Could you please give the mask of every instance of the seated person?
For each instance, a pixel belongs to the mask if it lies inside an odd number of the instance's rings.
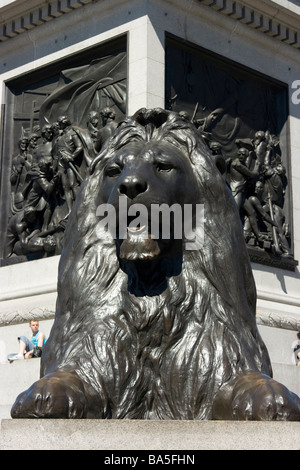
[[[39,330],[39,321],[34,319],[30,321],[29,326],[32,332],[32,336],[30,340],[25,336],[18,337],[19,343],[19,353],[11,357],[9,355],[7,359],[11,362],[15,360],[23,359],[27,359],[33,357],[40,357],[42,353],[42,349],[46,342],[46,337],[44,333]]]

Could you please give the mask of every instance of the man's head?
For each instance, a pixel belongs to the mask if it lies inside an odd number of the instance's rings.
[[[50,142],[51,141],[52,141],[54,135],[54,131],[52,125],[48,124],[47,124],[42,128],[41,133],[42,137],[46,140]]]
[[[29,324],[29,326],[33,334],[36,334],[38,332],[39,328],[39,321],[34,319],[32,319]]]
[[[57,121],[57,122],[59,129],[63,130],[71,125],[71,122],[68,116],[60,116]]]
[[[32,149],[36,148],[39,137],[40,136],[36,133],[32,133],[29,137],[29,147]]]
[[[29,141],[26,137],[23,137],[19,139],[18,143],[19,149],[23,151],[26,150],[28,145]]]
[[[91,123],[94,127],[96,127],[98,126],[99,118],[99,113],[95,112],[97,111],[92,111],[88,114],[87,123],[87,124]]]
[[[265,133],[262,131],[257,131],[255,134],[255,140],[257,141],[261,141],[265,140]]]
[[[276,173],[280,175],[285,175],[286,172],[284,166],[281,163],[277,164],[277,165],[275,169]]]
[[[107,107],[102,110],[101,110],[100,114],[102,118],[103,124],[104,126],[108,120],[115,120],[116,114],[111,108]]]
[[[238,158],[241,162],[245,162],[247,157],[248,157],[249,153],[247,149],[245,148],[240,148],[237,153],[238,157]]]
[[[50,253],[54,251],[56,247],[56,242],[55,238],[51,235],[48,235],[45,239],[43,243],[43,245],[45,252]]]
[[[257,196],[261,196],[263,192],[264,186],[262,182],[261,181],[257,181],[255,187],[255,193]]]

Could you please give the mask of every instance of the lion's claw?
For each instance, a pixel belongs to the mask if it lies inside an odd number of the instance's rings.
[[[300,398],[280,383],[265,375],[258,372],[254,372],[243,375],[235,380],[233,384],[229,384],[224,389],[220,391],[214,410],[215,414],[214,419],[253,420],[277,420],[300,421]]]
[[[84,418],[86,414],[86,400],[79,379],[76,379],[73,374],[62,372],[58,372],[44,377],[33,384],[29,389],[18,396],[11,410],[11,416],[14,418]]]

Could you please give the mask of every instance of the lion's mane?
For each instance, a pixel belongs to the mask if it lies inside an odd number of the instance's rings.
[[[258,332],[255,319],[256,291],[250,264],[235,203],[210,151],[192,124],[175,113],[158,109],[150,110],[142,109],[120,125],[116,133],[93,163],[90,175],[83,184],[71,214],[65,235],[65,242],[59,268],[57,308],[55,322],[42,358],[42,375],[57,370],[74,371],[102,399],[103,409],[97,417],[130,418],[203,419],[211,418],[213,400],[221,386],[246,371],[259,371],[271,375],[269,357]],[[181,274],[168,278],[168,287],[161,295],[137,297],[127,291],[127,275],[121,270],[116,254],[115,242],[108,234],[99,232],[99,218],[96,214],[98,205],[102,203],[99,197],[104,167],[117,151],[130,141],[167,141],[187,154],[198,183],[202,200],[196,202],[204,202],[205,220],[204,245],[197,251],[184,251]]]

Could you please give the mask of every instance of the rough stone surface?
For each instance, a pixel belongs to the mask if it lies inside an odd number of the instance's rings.
[[[250,421],[246,422],[236,421],[178,421],[104,420],[60,420],[48,419],[34,420],[30,419],[10,420],[3,419],[1,423],[0,440],[0,449],[5,450],[145,450],[288,450],[300,450],[299,438],[300,422],[262,422]],[[35,437],[28,440],[28,436]]]

